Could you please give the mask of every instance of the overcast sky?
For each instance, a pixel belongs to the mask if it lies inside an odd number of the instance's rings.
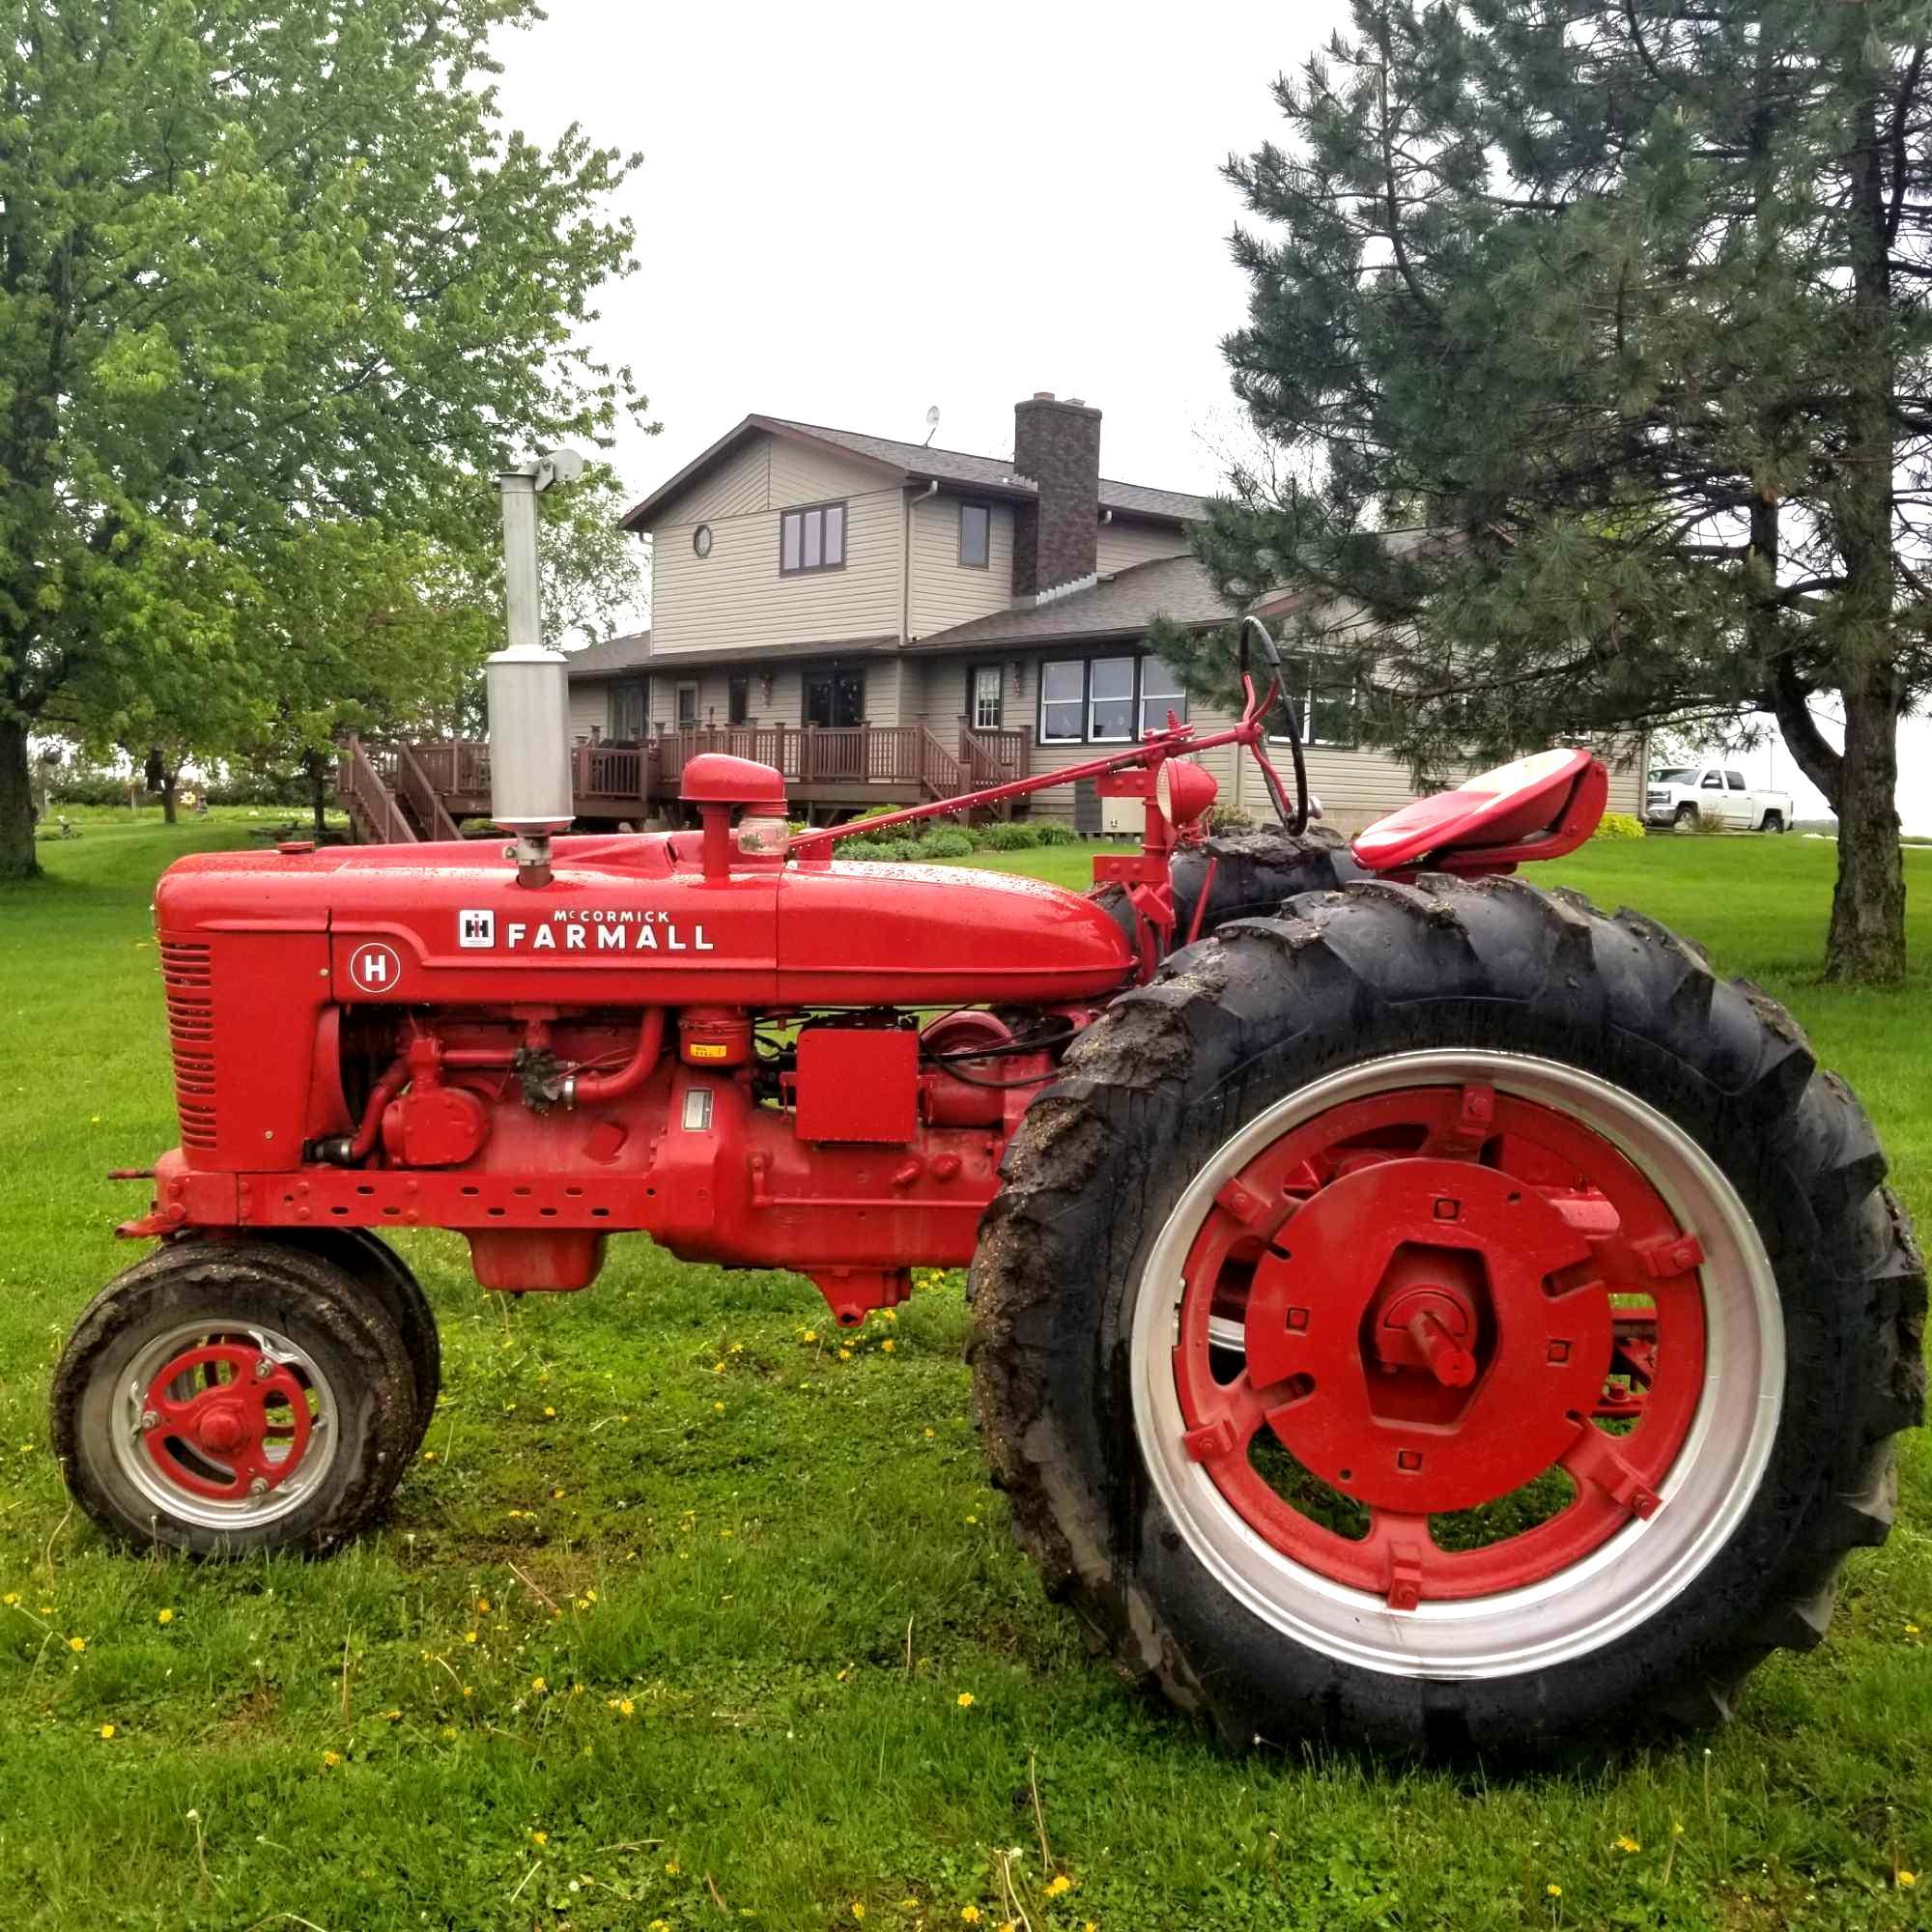
[[[577,119],[596,139],[644,154],[623,202],[639,232],[639,274],[610,291],[592,341],[609,358],[631,362],[664,428],[657,437],[626,436],[613,455],[628,491],[641,497],[753,410],[918,441],[936,404],[939,445],[997,455],[1010,451],[1012,403],[1039,388],[1080,397],[1104,411],[1102,470],[1112,478],[1206,493],[1245,440],[1217,344],[1243,318],[1246,288],[1226,248],[1238,209],[1219,164],[1281,131],[1267,87],[1347,17],[1341,4],[1218,4],[1197,14],[1053,3],[949,11],[869,4],[648,8],[614,0],[548,0],[550,19],[500,43],[506,116],[540,140]],[[1906,725],[1900,807],[1910,831],[1932,831],[1932,728]],[[1798,790],[1801,815],[1823,810],[1780,746],[1743,759],[1753,780]]]

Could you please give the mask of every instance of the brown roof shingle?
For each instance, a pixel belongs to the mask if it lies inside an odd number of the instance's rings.
[[[923,652],[990,644],[1032,644],[1141,636],[1157,614],[1185,625],[1215,625],[1238,613],[1237,608],[1220,597],[1198,559],[1185,555],[1135,565],[1103,578],[1090,588],[1057,597],[1043,604],[996,612],[922,638],[916,647]]]

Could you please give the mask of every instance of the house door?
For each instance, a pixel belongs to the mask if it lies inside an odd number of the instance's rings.
[[[612,686],[610,695],[608,717],[608,735],[611,742],[621,744],[638,744],[645,736],[648,712],[648,686],[639,682]]]
[[[973,729],[980,730],[1000,729],[1003,723],[1003,673],[1000,665],[975,666],[970,673],[968,715]]]
[[[819,726],[856,726],[865,721],[865,672],[836,668],[806,673],[803,682],[803,715],[805,724]]]

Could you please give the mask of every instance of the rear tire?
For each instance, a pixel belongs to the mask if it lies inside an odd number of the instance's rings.
[[[1781,835],[1786,829],[1783,814],[1776,810],[1771,810],[1766,813],[1760,830],[1766,833]]]
[[[159,1248],[108,1284],[82,1314],[55,1370],[50,1401],[53,1442],[73,1497],[109,1534],[135,1546],[160,1545],[204,1556],[235,1557],[269,1548],[327,1549],[357,1532],[383,1509],[406,1467],[418,1435],[413,1374],[400,1334],[385,1310],[356,1279],[320,1257],[274,1243],[188,1239]]]
[[[1020,1541],[1130,1676],[1150,1677],[1237,1742],[1313,1730],[1411,1747],[1517,1749],[1726,1716],[1739,1683],[1769,1651],[1821,1639],[1845,1551],[1883,1541],[1891,1520],[1891,1435],[1921,1417],[1924,1273],[1864,1115],[1783,1011],[1650,922],[1515,881],[1431,879],[1310,895],[1184,951],[1092,1027],[1013,1140],[976,1259],[975,1394]],[[1459,1157],[1477,1205],[1526,1170],[1527,1233],[1555,1243],[1592,1221],[1565,1160],[1590,1166],[1622,1217],[1584,1268],[1505,1294],[1509,1242],[1481,1254],[1467,1347],[1490,1349],[1466,1413],[1548,1309],[1594,1309],[1596,1343],[1577,1346],[1585,1395],[1531,1396],[1497,1426],[1428,1451],[1435,1480],[1506,1487],[1510,1500],[1442,1492],[1384,1536],[1372,1495],[1367,1532],[1350,1544],[1339,1524],[1354,1498],[1301,1467],[1275,1500],[1201,1416],[1285,1338],[1268,1283],[1293,1280],[1293,1244],[1331,1238],[1311,1304],[1318,1332],[1331,1301],[1358,1357],[1381,1350],[1386,1377],[1291,1378],[1249,1406],[1254,1443],[1314,1462],[1337,1439],[1394,1443],[1379,1389],[1437,1391],[1371,1312],[1354,1324],[1349,1271],[1418,1189],[1443,1191],[1428,1144],[1342,1142],[1333,1178],[1282,1181],[1308,1234],[1213,1248],[1215,1217],[1258,1212],[1233,1177],[1350,1108],[1431,1107],[1442,1093],[1475,1094],[1479,1128]],[[1532,1496],[1518,1466],[1530,1436],[1568,1418],[1586,1476],[1529,1527],[1448,1553],[1435,1537]],[[1635,1251],[1624,1223],[1673,1215],[1703,1241],[1704,1264],[1657,1280],[1614,1277]],[[1648,1294],[1651,1380],[1607,1381],[1613,1320],[1639,1333]],[[1214,1255],[1246,1302],[1196,1304],[1192,1287]],[[1607,1399],[1639,1390],[1651,1407],[1621,1436]],[[1485,1142],[1482,1092],[1513,1125]],[[1570,1524],[1599,1526],[1564,1558]]]

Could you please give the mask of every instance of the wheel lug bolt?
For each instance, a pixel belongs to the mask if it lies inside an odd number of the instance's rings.
[[[263,1379],[268,1378],[271,1372],[271,1364],[266,1356],[258,1356],[254,1365],[253,1374],[257,1379]]]
[[[143,1410],[140,1421],[142,1429],[151,1430],[156,1427],[159,1419],[156,1412],[151,1408]]]
[[[257,1476],[249,1483],[249,1493],[253,1496],[259,1496],[267,1492],[269,1486],[265,1477]]]

